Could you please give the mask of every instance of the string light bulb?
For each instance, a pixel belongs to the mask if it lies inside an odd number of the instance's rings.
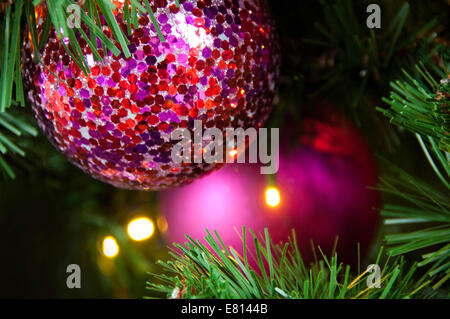
[[[276,207],[280,204],[281,200],[281,198],[280,193],[278,189],[274,187],[271,187],[266,190],[265,195],[266,204],[271,207]]]
[[[128,234],[130,238],[136,241],[140,241],[145,240],[149,238],[153,235],[154,231],[154,225],[152,221],[148,218],[146,217],[142,217],[134,219],[133,220],[129,222],[127,230],[128,230]]]
[[[237,149],[233,149],[229,151],[229,155],[232,157],[236,157],[236,156],[238,153]]]
[[[103,253],[106,257],[113,258],[118,255],[119,251],[119,247],[114,237],[110,236],[108,236],[104,238],[103,243]]]

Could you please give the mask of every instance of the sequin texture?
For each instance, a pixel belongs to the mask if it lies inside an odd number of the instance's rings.
[[[122,188],[142,190],[154,190],[185,184],[221,165],[204,163],[177,164],[172,161],[171,150],[176,141],[171,140],[170,133],[178,127],[193,129],[195,120],[201,120],[205,128],[216,127],[223,130],[228,127],[261,127],[270,111],[279,73],[279,55],[274,26],[264,0],[181,0],[178,8],[174,1],[156,0],[150,3],[166,41],[161,42],[148,14],[138,17],[139,26],[128,37],[131,57],[115,56],[108,50],[104,52],[99,42],[100,61],[95,60],[87,43],[80,37],[79,42],[90,69],[90,74],[85,75],[65,51],[62,44],[53,31],[41,52],[41,58],[47,68],[34,62],[31,44],[27,37],[22,53],[24,69],[23,74],[29,100],[39,124],[52,143],[73,163],[95,178]],[[119,2],[116,18],[126,35],[127,28]],[[112,39],[110,30],[103,21],[103,30]],[[38,31],[42,30],[42,21],[38,19]]]

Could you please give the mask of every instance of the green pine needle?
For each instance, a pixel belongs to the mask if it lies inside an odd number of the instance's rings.
[[[380,191],[393,195],[406,204],[398,205],[386,204],[380,214],[386,217],[385,224],[390,225],[417,225],[418,230],[387,235],[386,240],[390,246],[389,251],[394,256],[403,255],[411,252],[425,249],[427,253],[423,255],[423,260],[417,265],[421,267],[427,266],[427,272],[430,277],[439,277],[440,281],[435,284],[435,288],[440,287],[448,278],[450,258],[450,200],[448,196],[448,186],[444,193],[409,174],[391,164],[390,169],[391,171],[381,178]]]
[[[433,55],[431,46],[415,45],[423,38],[437,37],[433,32],[439,25],[439,18],[435,18],[420,27],[406,23],[410,14],[410,5],[406,0],[397,12],[387,11],[388,1],[384,1],[379,5],[383,8],[382,17],[382,27],[378,29],[369,29],[366,25],[366,15],[362,15],[358,10],[366,5],[350,0],[320,0],[323,10],[323,19],[314,24],[318,33],[316,38],[304,39],[304,42],[321,47],[329,52],[333,52],[336,65],[328,71],[322,72],[319,88],[312,93],[313,96],[321,96],[350,87],[355,87],[356,94],[352,94],[348,101],[353,109],[365,102],[364,98],[371,90],[379,88],[384,89],[386,83],[403,68],[408,67],[419,60],[425,63],[429,62]]]
[[[285,244],[273,245],[266,228],[263,240],[258,239],[254,233],[250,232],[255,243],[258,266],[255,270],[247,263],[248,247],[244,246],[243,258],[232,248],[228,249],[223,244],[218,233],[215,239],[208,230],[205,239],[210,248],[187,236],[188,240],[184,245],[174,244],[175,249],[171,253],[172,259],[166,262],[158,262],[165,271],[161,274],[150,274],[152,280],[147,282],[147,290],[162,293],[171,298],[232,298],[285,299],[309,299],[398,298],[433,297],[437,291],[428,290],[433,278],[422,277],[416,273],[417,265],[408,267],[402,258],[386,258],[382,263],[383,252],[382,248],[376,261],[380,266],[380,288],[369,288],[367,283],[372,273],[371,267],[359,274],[352,273],[349,266],[338,262],[337,253],[328,259],[319,249],[321,256],[317,262],[310,265],[305,264],[298,249],[294,231],[292,236]],[[246,231],[244,226],[242,237],[245,241]],[[263,261],[269,266],[264,267]]]
[[[389,98],[383,98],[383,101],[389,105],[391,109],[376,108],[386,116],[390,118],[392,123],[405,128],[418,136],[419,141],[426,154],[427,152],[427,147],[422,140],[421,135],[428,136],[434,153],[438,147],[443,152],[450,152],[450,86],[449,79],[450,73],[449,69],[450,63],[450,49],[446,46],[437,45],[437,52],[441,62],[439,69],[434,62],[425,64],[421,62],[413,67],[409,72],[403,70],[403,78],[391,83],[392,90]],[[438,152],[435,154],[440,157],[440,161],[444,164],[449,162],[446,160],[442,161],[443,155]]]
[[[38,132],[36,129],[20,118],[16,113],[15,117],[7,112],[0,112],[0,172],[4,172],[10,178],[14,179],[15,177],[14,171],[7,161],[10,156],[16,156],[25,157],[25,150],[20,146],[19,147],[20,138],[24,135],[36,136]]]

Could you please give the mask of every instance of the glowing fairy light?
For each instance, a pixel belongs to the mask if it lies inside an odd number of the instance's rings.
[[[234,149],[229,151],[229,155],[232,157],[235,157],[238,153],[237,149]]]
[[[268,206],[272,207],[276,207],[280,204],[281,200],[280,194],[277,188],[273,187],[271,187],[267,189],[265,193],[265,199]]]
[[[135,240],[136,241],[141,241],[149,238],[153,235],[154,231],[154,226],[153,222],[149,219],[145,217],[140,217],[142,218],[137,218],[132,220],[128,225],[128,233],[131,239]]]
[[[119,252],[119,247],[114,237],[110,236],[107,236],[103,241],[103,254],[107,257],[112,258],[116,256]]]

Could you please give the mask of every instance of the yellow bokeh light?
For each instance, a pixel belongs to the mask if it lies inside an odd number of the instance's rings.
[[[111,258],[115,257],[118,253],[119,251],[119,247],[114,237],[111,236],[107,236],[103,241],[103,254],[107,257]]]
[[[163,216],[159,216],[157,219],[157,224],[158,228],[161,233],[166,233],[168,229],[168,224],[166,218]]]
[[[139,218],[133,219],[128,225],[128,233],[131,239],[135,240],[136,241],[141,241],[147,239],[153,235],[154,231],[154,226],[153,222],[149,219],[145,217],[141,217]]]
[[[229,151],[229,155],[232,157],[235,157],[238,153],[239,152],[235,149],[233,149]]]
[[[272,207],[276,207],[280,204],[281,200],[280,194],[277,188],[273,187],[271,187],[267,189],[265,193],[265,199],[268,206]]]

